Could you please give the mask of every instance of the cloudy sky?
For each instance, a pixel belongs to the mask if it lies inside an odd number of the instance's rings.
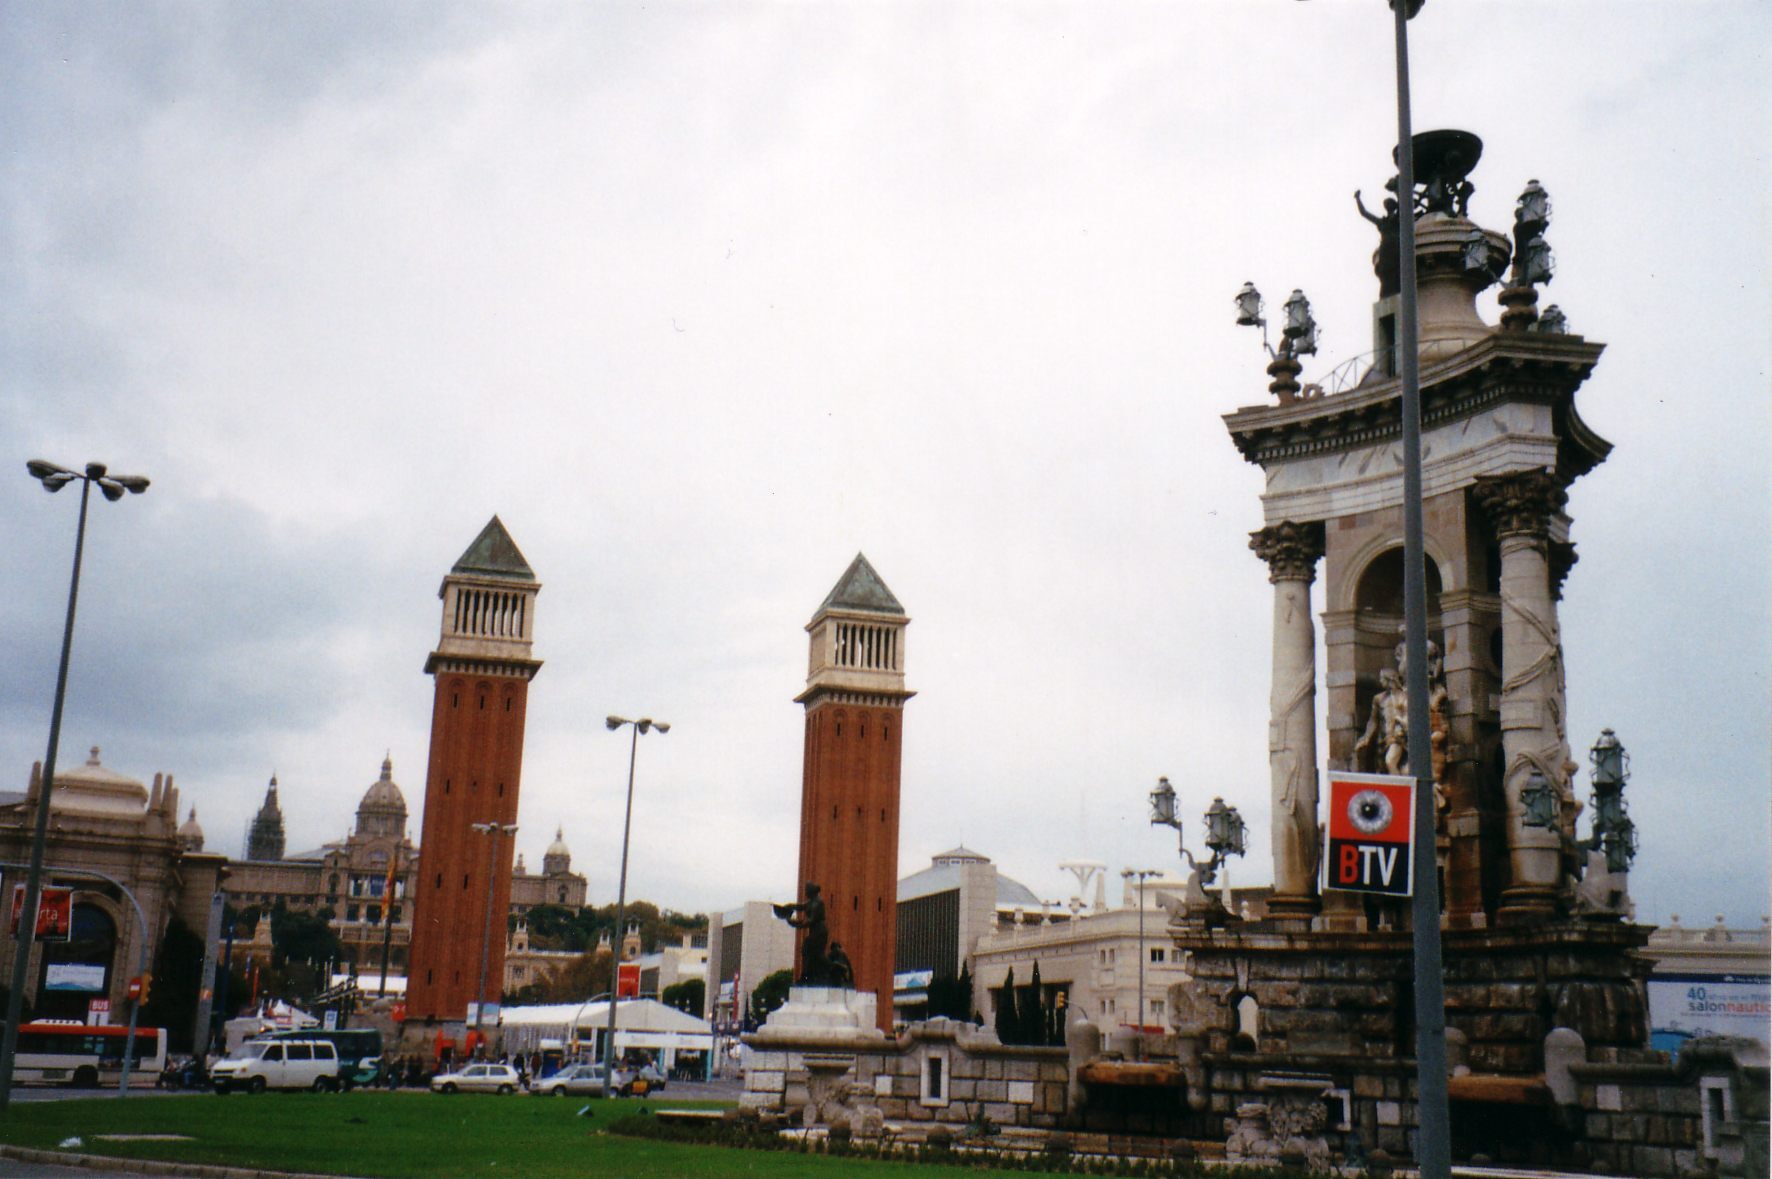
[[[496,512],[542,579],[519,841],[531,865],[561,823],[598,904],[612,899],[628,742],[603,731],[606,712],[649,713],[675,725],[641,747],[630,893],[690,911],[793,889],[806,620],[859,549],[910,610],[901,867],[964,841],[1046,897],[1069,896],[1061,859],[1173,868],[1173,837],[1145,824],[1145,793],[1167,773],[1193,816],[1219,793],[1249,815],[1256,854],[1232,876],[1265,881],[1270,585],[1247,545],[1263,480],[1231,447],[1219,415],[1266,398],[1258,339],[1231,321],[1237,286],[1307,290],[1324,331],[1310,376],[1368,349],[1373,235],[1349,198],[1382,189],[1396,122],[1388,13],[1376,0],[1200,0],[1162,4],[8,4],[0,14],[0,468],[0,776],[17,789],[44,750],[75,515],[73,496],[46,497],[22,470],[31,456],[150,475],[150,493],[93,511],[62,750],[141,777],[171,771],[218,848],[235,854],[274,769],[295,849],[340,836],[386,752],[419,820],[441,575]],[[1578,402],[1617,452],[1570,494],[1580,559],[1563,601],[1572,743],[1581,751],[1611,725],[1635,758],[1629,799],[1643,839],[1633,886],[1644,918],[1756,923],[1768,909],[1769,621],[1767,55],[1772,23],[1763,4],[1702,2],[1432,3],[1412,25],[1417,127],[1460,126],[1485,138],[1472,215],[1500,229],[1528,177],[1551,190],[1559,270],[1547,296],[1608,352]]]

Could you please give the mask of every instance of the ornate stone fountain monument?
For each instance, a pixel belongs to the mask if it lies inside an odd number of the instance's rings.
[[[1512,241],[1468,219],[1469,176],[1482,151],[1475,135],[1448,131],[1417,136],[1418,192],[1404,195],[1416,227],[1420,328],[1424,524],[1430,636],[1431,750],[1409,750],[1401,662],[1394,655],[1402,619],[1401,391],[1396,358],[1395,203],[1380,218],[1373,351],[1317,383],[1301,384],[1299,356],[1315,351],[1308,303],[1298,291],[1288,300],[1284,342],[1268,366],[1274,403],[1242,408],[1224,418],[1235,446],[1266,473],[1262,528],[1250,540],[1275,589],[1270,751],[1275,892],[1262,922],[1178,923],[1174,942],[1192,963],[1193,992],[1174,996],[1195,1128],[1253,1159],[1282,1140],[1315,1158],[1330,1144],[1413,1154],[1414,1023],[1408,902],[1320,891],[1317,733],[1326,731],[1329,769],[1396,774],[1433,763],[1455,1157],[1479,1153],[1551,1163],[1592,1157],[1583,1102],[1599,1100],[1576,1080],[1587,1070],[1670,1067],[1647,1048],[1640,948],[1649,930],[1631,923],[1625,880],[1635,839],[1595,746],[1596,825],[1591,839],[1578,838],[1577,769],[1567,732],[1559,599],[1574,558],[1568,489],[1612,448],[1582,420],[1574,396],[1593,371],[1604,346],[1570,332],[1556,307],[1536,311],[1536,286],[1549,280],[1548,199],[1534,180],[1519,199]],[[1649,1174],[1696,1162],[1694,1118],[1662,1126],[1654,1158],[1613,1154]],[[1486,325],[1474,300],[1501,281],[1501,326]],[[1261,324],[1258,292],[1247,285],[1238,300],[1240,323]],[[1323,643],[1317,643],[1311,597],[1320,561]],[[1328,696],[1321,715],[1315,688],[1320,657]]]

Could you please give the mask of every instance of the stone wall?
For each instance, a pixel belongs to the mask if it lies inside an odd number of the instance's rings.
[[[808,1125],[846,1123],[865,1134],[885,1121],[966,1124],[985,1119],[999,1127],[1054,1128],[1067,1113],[1070,1070],[1066,1049],[1003,1046],[991,1030],[945,1019],[917,1023],[892,1038],[878,1032],[856,1011],[847,1027],[838,1024],[842,993],[819,988],[795,988],[790,1002],[758,1032],[744,1038],[749,1049],[742,1106],[782,1112]]]
[[[1229,1053],[1237,1033],[1236,1006],[1251,997],[1259,1008],[1254,1048],[1259,1052],[1303,1056],[1352,1057],[1362,1061],[1412,1059],[1415,1053],[1412,987],[1412,939],[1408,931],[1286,933],[1248,927],[1176,933],[1175,945],[1188,954],[1195,985],[1178,1025],[1202,1038],[1203,1051]],[[1646,1014],[1641,983],[1648,966],[1634,954],[1648,930],[1627,924],[1569,924],[1526,929],[1446,930],[1443,939],[1444,985],[1448,1026],[1460,1034],[1471,1072],[1529,1076],[1543,1071],[1543,1040],[1555,1027],[1571,1027],[1590,1046],[1628,1048],[1647,1043]]]
[[[943,1019],[913,1024],[887,1047],[858,1054],[854,1069],[857,1080],[870,1088],[885,1118],[897,1121],[967,1123],[982,1117],[999,1126],[1054,1128],[1067,1111],[1068,1070],[1066,1049],[1003,1046],[992,1033],[969,1024]]]
[[[1452,1149],[1456,1161],[1606,1169],[1615,1173],[1671,1177],[1707,1171],[1725,1175],[1766,1175],[1766,1049],[1753,1041],[1693,1041],[1676,1060],[1648,1049],[1641,981],[1647,965],[1635,952],[1646,930],[1625,924],[1566,923],[1531,927],[1444,931],[1444,962]],[[1293,933],[1247,924],[1223,930],[1176,930],[1176,945],[1189,953],[1194,985],[1174,989],[1179,1064],[1187,1079],[1187,1101],[1204,1135],[1224,1138],[1230,1156],[1263,1162],[1262,1151],[1333,1152],[1353,1159],[1380,1148],[1399,1160],[1415,1155],[1417,1104],[1409,934],[1403,932]]]
[[[1595,1167],[1633,1175],[1679,1175],[1714,1168],[1717,1173],[1765,1179],[1768,1159],[1768,1074],[1764,1050],[1749,1042],[1715,1038],[1690,1041],[1673,1062],[1663,1052],[1599,1050],[1590,1061],[1573,1065],[1569,1070],[1581,1116],[1582,1146]]]

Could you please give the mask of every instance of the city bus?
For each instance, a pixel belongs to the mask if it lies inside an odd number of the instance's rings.
[[[88,1025],[75,1021],[45,1021],[21,1024],[13,1074],[18,1081],[91,1088],[119,1082],[129,1030],[119,1025]],[[162,1028],[136,1028],[131,1083],[152,1087],[167,1063],[166,1034]]]
[[[373,1028],[335,1029],[325,1030],[316,1026],[300,1029],[281,1030],[253,1037],[260,1040],[324,1040],[335,1045],[339,1061],[339,1076],[345,1087],[374,1084],[380,1075],[382,1047],[381,1032]]]

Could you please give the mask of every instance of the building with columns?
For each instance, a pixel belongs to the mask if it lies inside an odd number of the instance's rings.
[[[415,890],[407,1006],[408,1020],[464,1020],[470,1001],[496,1002],[503,977],[504,917],[510,904],[528,684],[542,665],[532,654],[535,602],[541,585],[496,515],[452,567],[438,591],[443,605],[440,641],[425,663],[425,671],[434,677],[433,717],[421,841],[425,856]]]
[[[177,921],[199,940],[206,935],[212,899],[227,869],[225,856],[203,850],[203,834],[193,810],[186,822],[179,823],[179,792],[170,774],[155,773],[149,785],[102,764],[97,746],[83,764],[58,766],[50,794],[50,814],[42,881],[45,886],[71,889],[70,938],[34,942],[25,993],[35,1018],[87,1020],[94,1001],[109,1002],[109,1014],[96,1016],[103,1023],[127,1018],[126,988],[145,960],[152,970],[169,927]],[[0,895],[8,896],[25,882],[42,782],[41,763],[33,765],[24,791],[0,791]],[[10,979],[17,940],[0,936],[0,978]]]
[[[247,859],[230,861],[223,894],[237,912],[255,908],[262,913],[280,907],[313,914],[327,909],[348,961],[366,975],[379,969],[385,943],[391,972],[405,975],[413,914],[405,903],[419,875],[420,848],[410,837],[408,808],[390,757],[383,760],[379,777],[365,789],[349,833],[312,850],[284,853],[279,788],[275,776],[249,835]],[[520,853],[511,873],[509,913],[519,919],[538,904],[554,904],[576,909],[585,905],[587,879],[571,870],[571,854],[558,827],[538,873],[529,872]],[[268,814],[275,814],[275,847],[258,835],[269,828]],[[392,905],[387,892],[392,869]]]
[[[1440,661],[1433,694],[1441,887],[1449,925],[1457,929],[1542,920],[1568,911],[1574,866],[1561,849],[1575,834],[1574,762],[1566,730],[1558,599],[1574,557],[1567,489],[1604,460],[1612,447],[1582,421],[1574,396],[1594,368],[1604,346],[1529,314],[1508,315],[1494,328],[1479,316],[1474,297],[1497,280],[1493,268],[1466,265],[1474,241],[1505,260],[1508,239],[1474,224],[1450,203],[1416,219],[1419,283],[1424,535],[1429,631]],[[1270,748],[1275,884],[1269,915],[1306,924],[1325,909],[1317,889],[1318,758],[1334,769],[1392,773],[1408,765],[1407,750],[1391,758],[1385,726],[1403,701],[1399,649],[1403,616],[1401,421],[1394,353],[1394,295],[1374,305],[1375,361],[1354,386],[1333,392],[1298,384],[1299,361],[1282,353],[1269,368],[1274,404],[1246,407],[1224,417],[1234,443],[1266,475],[1262,528],[1250,540],[1274,587]],[[1525,825],[1521,795],[1536,774],[1559,798],[1557,822],[1548,828]],[[1331,902],[1329,924],[1359,926],[1367,916]],[[1322,569],[1320,644],[1311,599],[1319,564]],[[1315,686],[1320,658],[1328,697],[1320,709]]]
[[[1696,1078],[1650,1053],[1643,984],[1648,928],[1634,924],[1626,879],[1635,844],[1623,802],[1624,748],[1608,729],[1592,747],[1593,825],[1578,836],[1577,767],[1567,730],[1559,592],[1574,560],[1570,489],[1612,449],[1583,420],[1575,399],[1604,347],[1570,331],[1560,310],[1536,311],[1536,286],[1548,277],[1544,191],[1532,180],[1518,202],[1512,243],[1468,218],[1469,175],[1483,145],[1465,131],[1416,134],[1416,188],[1400,192],[1416,241],[1427,665],[1428,749],[1411,748],[1408,670],[1398,651],[1404,599],[1403,389],[1395,329],[1398,211],[1380,219],[1373,352],[1308,385],[1298,381],[1312,328],[1302,293],[1288,300],[1285,342],[1267,367],[1273,400],[1225,416],[1234,445],[1265,474],[1262,519],[1250,546],[1267,564],[1273,604],[1269,753],[1275,889],[1259,921],[1185,910],[1169,932],[1192,977],[1171,1014],[1190,1108],[1208,1131],[1269,1137],[1333,1099],[1344,1134],[1397,1155],[1413,1151],[1419,1118],[1410,1078],[1419,1068],[1414,934],[1408,898],[1318,890],[1319,827],[1319,770],[1407,775],[1432,789],[1420,802],[1433,822],[1437,878],[1452,1158],[1583,1166],[1630,1157],[1636,1173],[1674,1174],[1678,1129],[1603,1116],[1602,1110],[1697,1110]],[[1476,296],[1502,281],[1497,325],[1478,314]],[[1713,1052],[1708,1061],[1741,1078],[1749,1058]],[[1261,323],[1252,285],[1238,299],[1242,322]]]
[[[865,557],[859,553],[806,625],[811,639],[807,688],[794,699],[806,709],[798,887],[813,883],[822,887],[832,944],[840,944],[851,961],[856,990],[875,993],[878,1023],[884,1031],[891,1028],[895,949],[900,777],[904,702],[914,694],[904,687],[905,630],[910,618]]]

